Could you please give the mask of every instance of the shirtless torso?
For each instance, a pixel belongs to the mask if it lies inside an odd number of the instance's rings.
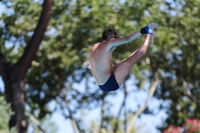
[[[89,62],[90,68],[94,77],[99,85],[101,85],[105,83],[109,77],[111,72],[112,72],[112,54],[116,47],[110,47],[109,45],[109,41],[103,41],[103,42],[95,44],[93,46],[90,51]]]

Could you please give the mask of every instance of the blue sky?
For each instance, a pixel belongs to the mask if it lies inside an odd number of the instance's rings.
[[[138,119],[135,125],[135,127],[139,128],[141,125],[145,125],[145,128],[139,129],[142,131],[141,132],[145,130],[149,132],[150,133],[156,133],[158,132],[155,127],[157,125],[161,124],[163,119],[167,116],[166,115],[163,110],[155,116],[146,115],[142,115],[140,119]],[[54,113],[53,114],[51,120],[55,122],[59,129],[60,130],[56,133],[73,133],[73,131],[71,127],[71,123],[69,120],[65,120],[61,113],[60,112],[56,112]],[[132,109],[136,111],[138,103],[142,105],[144,102],[147,96],[147,94],[148,92],[144,90],[141,90],[132,95],[127,100],[127,106]],[[96,121],[98,122],[100,119],[100,110],[101,109],[97,108],[93,110],[88,112],[89,111],[85,111],[85,118],[87,118],[84,124],[87,125],[91,120]],[[116,99],[109,98],[110,102],[111,100],[113,104],[112,112],[113,114],[117,114],[120,104],[121,106],[122,98],[123,98],[122,94],[118,92],[116,97],[114,98]],[[157,99],[152,98],[149,104],[151,109],[156,109],[159,105],[159,101],[155,100]],[[133,89],[132,83],[132,79],[131,78],[128,82],[128,89]],[[0,77],[0,90],[4,90],[4,86],[2,82],[2,80]],[[5,9],[0,2],[0,15]],[[84,87],[83,83],[81,84],[76,84],[75,86],[79,88],[83,88]],[[54,107],[55,103],[53,103],[53,102],[49,104],[49,107],[52,108]]]

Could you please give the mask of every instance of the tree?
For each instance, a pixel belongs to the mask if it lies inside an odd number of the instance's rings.
[[[164,10],[160,10],[164,17],[157,16],[162,24],[158,33],[159,37],[155,43],[159,45],[153,50],[155,50],[154,54],[150,56],[152,64],[151,63],[153,71],[157,71],[159,73],[162,83],[155,93],[155,97],[166,100],[170,101],[169,107],[163,107],[161,104],[161,108],[167,108],[166,112],[169,116],[166,121],[166,125],[171,124],[178,126],[182,125],[187,118],[195,118],[199,119],[200,115],[199,92],[199,70],[198,68],[200,64],[199,59],[199,45],[197,45],[199,42],[199,18],[195,16],[199,13],[199,2],[195,1],[186,0],[184,1],[177,1],[165,2]]]
[[[83,61],[87,58],[87,54],[91,45],[97,41],[101,41],[100,35],[105,27],[114,27],[123,36],[138,30],[142,27],[151,22],[157,22],[159,26],[153,47],[148,51],[147,56],[133,67],[131,73],[135,77],[137,89],[142,89],[147,84],[151,85],[154,81],[156,72],[161,83],[157,88],[154,96],[160,99],[172,101],[167,108],[167,112],[170,116],[166,121],[166,125],[171,124],[179,125],[183,123],[185,119],[190,117],[199,118],[199,70],[199,46],[195,44],[199,44],[199,18],[197,17],[199,13],[199,2],[189,0],[181,1],[177,0],[172,2],[158,0],[154,1],[143,0],[137,1],[127,0],[122,2],[117,0],[104,0],[100,1],[84,0],[55,0],[54,4],[51,11],[52,16],[49,23],[42,42],[35,58],[28,61],[26,65],[16,67],[27,49],[25,47],[34,39],[30,39],[37,33],[34,30],[38,22],[38,17],[42,10],[40,1],[24,1],[17,0],[13,1],[3,1],[9,11],[1,16],[2,23],[0,31],[1,38],[0,40],[1,44],[0,75],[2,76],[6,86],[14,86],[12,82],[6,82],[7,78],[12,78],[10,81],[25,84],[25,100],[30,112],[40,120],[47,114],[53,112],[45,106],[51,101],[59,98],[62,106],[57,107],[56,109],[65,108],[64,116],[71,119],[77,123],[77,128],[84,130],[81,123],[81,119],[75,116],[82,109],[91,109],[95,107],[103,106],[103,103],[111,104],[105,99],[109,97],[115,97],[116,93],[102,93],[94,82],[89,79],[91,73],[81,67]],[[142,43],[143,38],[123,47],[117,48],[114,54],[114,64],[125,58]],[[108,113],[109,108],[102,112],[103,119],[102,127],[109,126],[107,123],[111,120]],[[82,81],[86,84],[84,90],[80,90],[80,86],[74,88],[74,83],[79,83]],[[23,96],[23,88],[19,93]],[[10,92],[6,88],[6,94]],[[21,104],[25,105],[22,99]],[[161,105],[161,109],[166,108]],[[8,73],[6,77],[4,73]],[[22,77],[16,79],[20,75]],[[20,88],[19,84],[16,88]],[[26,117],[22,114],[22,118]],[[15,73],[13,72],[15,67]],[[26,78],[24,78],[26,72]],[[134,113],[134,111],[129,112]]]
[[[86,54],[89,50],[90,46],[97,41],[100,41],[100,35],[104,27],[112,26],[119,30],[123,36],[137,29],[138,30],[130,20],[136,20],[129,15],[133,13],[137,14],[136,18],[140,19],[142,12],[137,12],[137,10],[143,10],[147,7],[149,3],[143,4],[145,6],[138,7],[137,5],[131,6],[132,2],[128,1],[125,5],[120,3],[119,1],[112,1],[106,0],[95,2],[86,0],[84,1],[69,1],[55,2],[54,9],[52,12],[52,16],[56,16],[50,22],[48,31],[45,37],[44,43],[35,59],[30,71],[27,75],[27,84],[26,88],[27,92],[27,101],[31,108],[32,113],[35,114],[39,111],[38,118],[42,118],[45,114],[50,112],[45,105],[56,97],[59,99],[60,109],[64,108],[63,114],[65,118],[71,119],[76,131],[76,126],[79,130],[84,131],[84,128],[81,122],[80,118],[72,117],[71,114],[76,115],[82,108],[86,108],[90,109],[102,105],[104,99],[110,96],[115,96],[112,94],[106,94],[104,93],[96,87],[87,85],[87,83],[92,83],[87,81],[85,91],[80,91],[79,88],[74,88],[72,84],[82,81],[83,77],[87,79],[91,74],[86,70],[82,70],[82,63],[87,56]],[[111,118],[106,115],[102,119],[103,122],[102,127],[107,124],[105,122]],[[135,49],[138,45],[130,45],[123,50],[132,49]],[[125,54],[119,54],[119,59],[125,58],[131,51],[129,50],[129,53]],[[125,10],[128,6],[130,10]],[[99,12],[99,11],[102,7],[104,9]],[[111,17],[113,20],[109,21]],[[144,24],[140,22],[141,26]]]
[[[36,1],[35,2],[27,1],[14,1],[3,1],[9,12],[2,14],[1,18],[3,22],[1,26],[1,42],[5,45],[1,46],[0,75],[2,76],[5,86],[6,99],[11,105],[12,109],[15,113],[10,120],[10,127],[18,125],[19,132],[23,132],[27,130],[28,124],[24,112],[24,97],[31,109],[31,113],[35,115],[36,110],[39,110],[38,118],[42,118],[45,114],[50,112],[45,105],[57,95],[58,95],[64,86],[64,82],[70,78],[78,82],[80,81],[81,77],[74,76],[76,71],[82,69],[80,64],[84,61],[85,53],[89,50],[83,48],[88,46],[88,44],[92,44],[94,41],[99,40],[100,37],[94,36],[102,30],[102,27],[98,27],[99,25],[103,25],[107,26],[116,24],[121,25],[125,22],[129,23],[125,27],[131,27],[130,23],[128,20],[118,21],[117,17],[123,17],[119,15],[113,18],[113,22],[107,23],[110,16],[117,12],[112,9],[118,9],[119,2],[115,1],[111,2],[107,0],[99,2],[85,1],[63,1],[55,2],[52,12],[52,15],[56,18],[51,20],[50,25],[42,43],[42,38],[46,28],[50,13],[52,1],[44,1],[41,15],[39,20],[37,19],[40,14],[41,8],[39,8],[41,3]],[[99,8],[106,3],[105,11],[97,14]],[[41,43],[43,44],[35,59],[36,53]],[[109,2],[114,7],[109,9]],[[108,11],[107,18],[103,15]],[[26,98],[24,95],[24,84],[25,86],[25,91]],[[92,19],[91,23],[82,23],[87,22]],[[101,97],[102,93],[96,95]],[[27,77],[25,83],[25,73]],[[58,46],[54,46],[56,42]],[[64,25],[65,22],[69,22],[68,23]]]
[[[14,111],[14,113],[11,117],[10,121],[9,122],[9,127],[11,128],[15,126],[17,127],[19,132],[27,132],[28,124],[27,118],[26,117],[24,113],[24,108],[25,104],[24,99],[24,86],[25,76],[27,71],[30,67],[33,60],[40,45],[49,20],[52,3],[52,0],[44,0],[43,7],[40,18],[37,25],[31,38],[28,42],[24,50],[23,54],[20,55],[18,60],[16,62],[12,62],[8,61],[6,57],[3,54],[1,48],[0,57],[0,75],[1,75],[5,85],[6,101],[11,104],[12,111]],[[20,18],[23,19],[21,20],[26,19],[23,15],[24,12],[20,13],[15,14],[3,14],[1,18],[10,22],[5,22],[5,28],[1,27],[1,35],[2,37],[1,42],[5,43],[7,39],[8,40],[17,39],[15,40],[19,39],[23,40],[24,42],[23,37],[27,35],[20,34],[16,33],[22,31],[13,30],[12,27],[16,21],[8,21],[13,19],[13,17],[19,20],[20,22]],[[23,2],[25,3],[18,1],[5,1],[4,3],[8,6],[13,7],[14,11],[20,10],[20,8],[25,6],[25,7],[29,6],[30,2],[29,1]],[[17,4],[17,6],[14,5]]]

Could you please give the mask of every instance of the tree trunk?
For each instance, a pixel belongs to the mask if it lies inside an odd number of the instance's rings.
[[[9,127],[11,128],[13,127],[17,127],[18,131],[21,133],[26,133],[28,128],[28,123],[27,118],[24,113],[24,79],[20,79],[19,76],[18,71],[11,69],[11,67],[9,64],[5,64],[7,65],[4,68],[4,73],[2,76],[5,85],[6,101],[9,103],[11,103],[11,107],[13,112],[13,114],[10,119],[9,123]]]
[[[35,29],[34,33],[30,41],[27,45],[23,54],[20,58],[17,63],[12,65],[8,62],[7,61],[4,55],[3,55],[0,50],[0,76],[2,76],[4,83],[5,86],[6,100],[8,103],[11,103],[11,108],[14,113],[11,117],[9,122],[9,126],[10,128],[15,127],[17,127],[19,133],[26,133],[28,128],[28,123],[27,118],[25,115],[24,107],[25,103],[24,98],[24,85],[25,75],[33,60],[40,45],[47,27],[49,20],[50,17],[53,0],[44,0],[43,5],[43,9],[40,16],[37,26]]]
[[[132,117],[128,125],[127,126],[126,133],[130,133],[132,127],[135,123],[140,114],[145,110],[148,105],[149,100],[150,100],[154,93],[156,89],[160,82],[160,80],[158,78],[157,74],[154,74],[154,78],[155,80],[151,87],[150,87],[148,96],[146,100],[145,101],[144,105],[140,107],[137,111]]]

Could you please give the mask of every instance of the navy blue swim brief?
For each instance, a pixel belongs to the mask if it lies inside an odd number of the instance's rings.
[[[100,89],[106,92],[114,91],[118,89],[119,87],[119,86],[115,78],[114,72],[113,74],[112,72],[109,78],[106,82],[105,84],[101,85],[99,85]]]

